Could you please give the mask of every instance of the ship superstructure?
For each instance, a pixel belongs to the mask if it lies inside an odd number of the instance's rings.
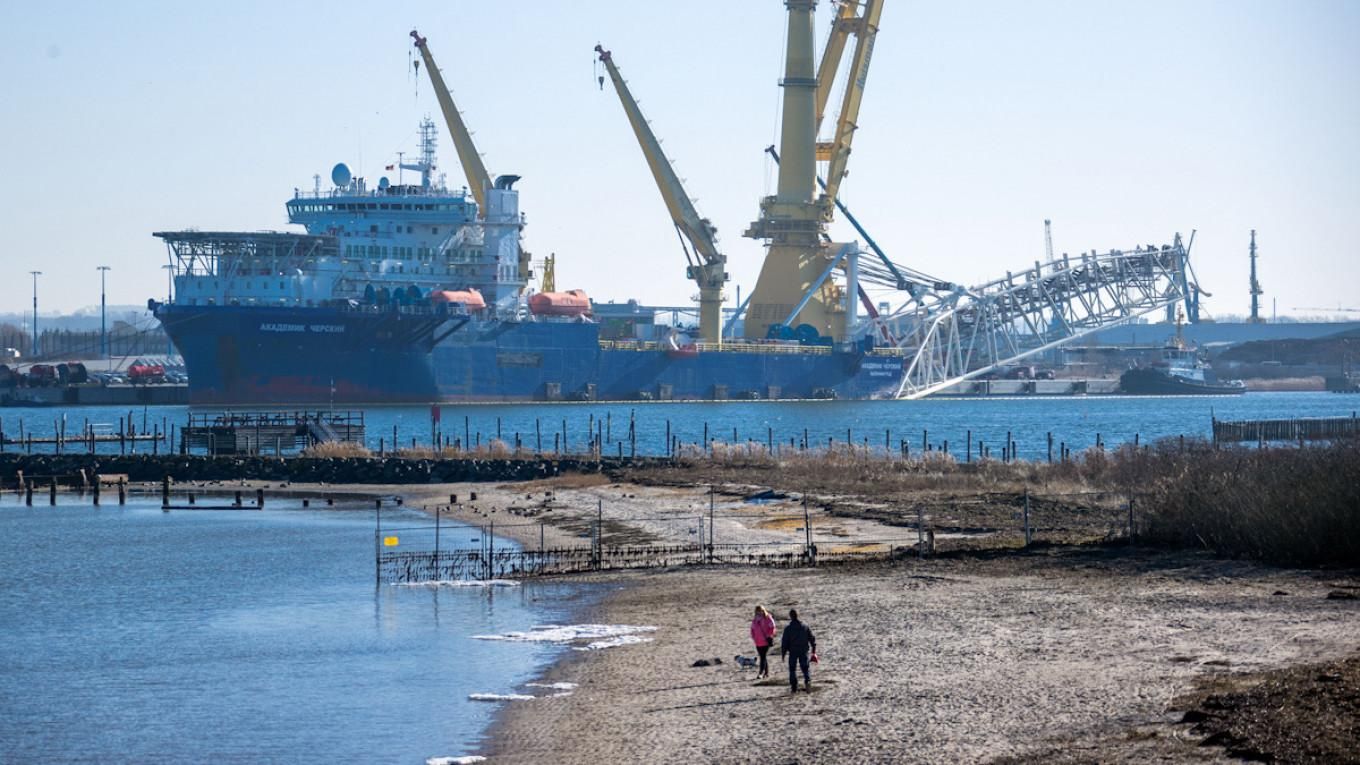
[[[520,272],[520,233],[523,227],[513,177],[500,179],[486,194],[490,213],[480,218],[477,201],[465,190],[451,191],[435,178],[435,124],[427,118],[421,125],[421,160],[401,166],[419,173],[420,183],[394,183],[384,176],[372,187],[341,162],[331,172],[331,189],[296,190],[286,206],[289,222],[304,227],[306,234],[275,233],[157,232],[168,243],[175,268],[176,304],[312,307],[338,301],[373,306],[419,304],[435,291],[475,288],[498,310],[512,310],[526,283]]]

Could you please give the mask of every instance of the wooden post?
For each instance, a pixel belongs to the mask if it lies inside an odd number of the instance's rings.
[[[49,504],[54,507],[57,503],[57,478],[54,476],[51,481],[49,488]]]
[[[168,509],[170,504],[170,477],[167,473],[162,480],[162,506],[164,509]]]
[[[708,562],[712,565],[714,552],[714,527],[715,505],[715,486],[710,483],[710,505],[709,530],[707,542]]]
[[[33,494],[34,482],[30,480],[25,483],[25,499],[26,505],[31,507],[33,503]]]
[[[242,507],[243,503],[242,492],[238,490],[234,494],[234,501],[233,506],[238,508]]]
[[[595,544],[596,548],[595,563],[595,567],[598,571],[602,564],[602,500],[597,498],[597,517],[595,527]]]
[[[813,545],[808,502],[806,493],[803,493],[803,503],[802,501],[805,525],[805,555],[810,564],[815,566],[815,554]]]
[[[1134,496],[1130,493],[1128,500],[1128,537],[1131,543],[1136,539],[1135,512],[1135,501]]]
[[[100,504],[101,480],[99,474],[95,474],[92,489],[92,496],[94,506],[99,506]]]
[[[121,507],[126,504],[127,492],[127,484],[125,478],[120,478],[118,484],[118,503]]]
[[[256,491],[256,503],[257,509],[263,509],[265,502],[265,494],[263,488],[258,488]]]
[[[1024,494],[1024,508],[1023,512],[1024,526],[1024,541],[1025,547],[1029,547],[1032,541],[1032,536],[1030,522],[1030,496],[1029,489],[1026,487]]]
[[[918,558],[924,558],[926,553],[924,519],[923,505],[917,504],[917,511],[918,539]]]

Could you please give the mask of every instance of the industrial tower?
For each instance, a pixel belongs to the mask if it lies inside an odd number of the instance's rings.
[[[772,336],[790,337],[805,324],[821,338],[846,339],[847,316],[853,313],[854,286],[848,301],[845,290],[824,276],[845,246],[826,242],[825,229],[833,214],[839,183],[844,179],[881,9],[881,0],[866,0],[861,17],[852,15],[861,2],[842,3],[835,25],[858,35],[850,73],[833,142],[819,146],[816,137],[828,87],[820,89],[814,65],[814,0],[785,0],[787,19],[785,75],[781,82],[783,97],[777,193],[760,201],[760,216],[743,235],[767,242],[767,253],[745,315],[745,337],[757,340]],[[828,162],[826,191],[819,197],[815,196],[819,151]]]
[[[1263,323],[1259,310],[1259,299],[1263,292],[1257,277],[1257,251],[1255,239],[1255,230],[1251,230],[1251,236],[1249,252],[1250,264],[1250,295],[1251,303],[1249,323]]]

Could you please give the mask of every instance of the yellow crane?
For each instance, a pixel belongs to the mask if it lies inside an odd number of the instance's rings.
[[[858,127],[859,113],[882,9],[882,0],[867,0],[863,7],[863,15],[846,22],[838,21],[838,26],[843,23],[856,37],[856,44],[850,60],[849,77],[838,116],[836,130],[831,147],[822,204],[825,218],[829,221],[833,213],[835,200],[841,183],[847,173],[846,169],[854,134]],[[842,10],[853,3],[847,2],[842,6]]]
[[[413,29],[410,34],[425,66],[428,75],[478,208],[478,217],[484,221],[499,211],[493,211],[488,201],[493,182],[445,83],[429,49],[426,39]],[[518,256],[517,269],[519,282],[528,284],[531,255],[521,248]],[[518,176],[502,176],[494,183],[494,188],[509,191]],[[518,215],[516,202],[513,214]]]
[[[485,217],[487,189],[491,187],[492,181],[466,127],[428,47],[426,39],[413,29],[410,34],[421,56],[462,165],[481,216]]]
[[[832,25],[817,72],[816,109],[816,129],[819,133],[844,49],[849,37],[858,27],[857,9],[860,0],[845,0],[837,6],[837,16]],[[818,143],[818,158],[821,162],[830,158],[830,143]]]
[[[695,281],[699,289],[700,334],[705,342],[720,342],[723,287],[729,277],[726,271],[726,256],[719,251],[716,241],[716,229],[710,221],[699,214],[618,70],[610,52],[598,44],[595,49],[613,84],[677,231],[688,262],[687,277]]]
[[[785,69],[781,85],[783,93],[779,175],[776,194],[762,199],[759,217],[744,234],[766,242],[768,251],[746,312],[745,336],[752,339],[786,335],[800,325],[807,325],[823,338],[844,339],[847,313],[855,310],[840,287],[826,277],[841,260],[847,247],[826,242],[825,231],[835,209],[836,194],[845,175],[883,0],[841,3],[818,74],[813,68],[813,17],[816,0],[786,0],[787,22]],[[851,33],[857,37],[850,72],[833,141],[819,146],[829,164],[826,193],[815,197],[816,163],[820,155],[817,135],[838,63]]]

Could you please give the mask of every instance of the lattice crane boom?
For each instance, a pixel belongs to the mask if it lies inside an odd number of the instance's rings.
[[[826,216],[830,218],[840,185],[845,176],[854,135],[858,127],[859,114],[882,9],[882,0],[865,0],[862,15],[855,20],[853,27],[856,37],[856,42],[850,65],[850,75],[837,119],[837,126],[830,153],[823,204]]]
[[[727,279],[726,258],[717,247],[716,229],[709,220],[699,214],[670,162],[618,69],[610,52],[597,44],[595,50],[607,71],[670,215],[685,248],[690,263],[686,275],[699,286],[700,318],[700,332],[705,342],[720,342],[722,290]]]

